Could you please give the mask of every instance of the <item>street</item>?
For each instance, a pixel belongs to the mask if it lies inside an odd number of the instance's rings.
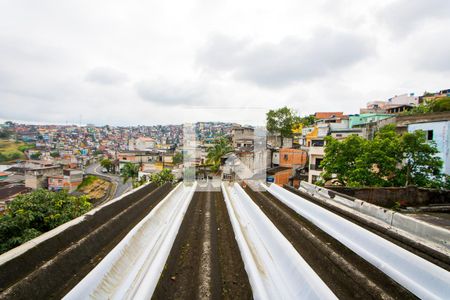
[[[119,175],[107,173],[102,173],[101,170],[102,168],[99,163],[95,163],[86,167],[85,172],[87,174],[99,175],[102,176],[110,178],[110,179],[116,186],[116,190],[113,198],[119,197],[119,196],[132,189],[131,181],[130,179],[127,183],[123,184],[122,179]]]

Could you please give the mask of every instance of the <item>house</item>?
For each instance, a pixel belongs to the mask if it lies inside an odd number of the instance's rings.
[[[421,130],[425,132],[426,139],[429,141],[434,141],[439,152],[437,155],[442,159],[443,163],[443,173],[450,175],[450,144],[449,146],[450,138],[450,123],[449,119],[445,120],[429,122],[422,122],[412,123],[407,125],[408,132],[413,132],[417,130]]]
[[[253,147],[255,137],[254,134],[254,128],[246,126],[234,126],[231,131],[232,135],[232,144],[235,149],[238,148],[249,148]]]
[[[386,101],[379,101],[375,100],[377,101],[372,101],[367,103],[366,108],[361,108],[360,110],[360,114],[373,113],[386,113],[386,108],[387,104]]]
[[[142,151],[155,149],[156,147],[156,142],[153,138],[147,137],[140,137],[136,139],[131,139],[129,143],[129,149],[132,150]]]
[[[398,105],[390,107],[386,109],[386,113],[391,114],[397,114],[402,113],[402,112],[411,110],[413,107],[412,105],[404,104],[400,105]]]
[[[279,157],[278,161],[279,166],[286,167],[295,167],[306,164],[307,159],[307,154],[304,150],[298,149],[287,148],[283,148],[279,150]]]
[[[359,114],[351,115],[349,117],[349,128],[359,127],[363,127],[367,124],[371,123],[375,123],[379,121],[385,119],[390,118],[393,116],[391,114],[383,113],[367,113],[363,114]]]
[[[160,156],[159,152],[155,151],[128,151],[124,152],[121,152],[117,153],[117,158],[119,165],[119,171],[121,170],[126,163],[130,163],[142,165],[148,163],[155,163],[160,161]]]
[[[391,98],[386,101],[372,101],[367,103],[366,108],[360,108],[360,114],[369,114],[367,113],[384,114],[389,113],[394,114],[399,113],[403,111],[408,110],[415,106],[419,104],[420,97],[416,97],[413,93],[406,93],[401,95],[397,95]]]
[[[326,142],[325,138],[330,135],[337,139],[344,139],[351,135],[356,135],[364,137],[366,136],[366,132],[365,128],[350,128],[349,125],[351,121],[351,115],[350,118],[344,115],[340,115],[335,118],[325,118],[318,120],[314,126],[303,128],[300,140],[301,149],[306,151],[308,158],[308,182],[314,183],[320,179],[320,176],[323,171],[321,164],[324,158]],[[303,176],[300,174],[301,168],[297,168],[294,177],[299,178]],[[328,117],[324,115],[318,115],[321,116]],[[280,155],[280,162],[281,160],[281,153]]]
[[[316,122],[319,121],[327,121],[327,123],[339,123],[344,116],[343,112],[316,112],[314,115]]]
[[[308,155],[306,151],[302,149],[284,148],[279,149],[279,167],[285,168],[289,168],[290,172],[288,177],[284,176],[287,172],[285,170],[281,170],[275,173],[274,174],[275,182],[281,185],[286,184],[290,184],[295,187],[299,187],[299,177],[295,174],[299,174],[299,170],[304,168],[307,162]]]
[[[34,189],[42,188],[46,188],[48,183],[47,176],[62,175],[63,167],[60,165],[56,165],[49,161],[28,160],[14,165],[5,171],[13,172],[17,175],[24,175],[25,186]]]
[[[289,183],[289,179],[292,175],[292,168],[288,167],[283,167],[279,166],[277,167],[271,168],[267,170],[267,182],[271,182],[276,184],[282,186]]]
[[[412,93],[406,93],[401,95],[397,95],[387,100],[387,106],[388,108],[392,106],[400,106],[404,105],[411,106],[415,106],[419,104],[419,97],[417,97]]]
[[[76,170],[68,169],[63,171],[63,175],[48,176],[48,189],[53,191],[66,190],[69,192],[74,192],[81,183],[83,179],[83,172],[80,170]]]

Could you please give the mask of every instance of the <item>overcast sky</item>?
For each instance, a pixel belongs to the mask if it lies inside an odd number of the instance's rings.
[[[178,124],[195,121],[229,121],[260,125],[267,110],[287,105],[304,115],[320,111],[342,111],[355,114],[369,101],[380,100],[408,92],[436,91],[450,87],[450,0],[347,1],[343,0],[242,1],[208,0],[120,1],[0,0],[0,121],[11,120],[35,123],[81,123],[124,125]]]

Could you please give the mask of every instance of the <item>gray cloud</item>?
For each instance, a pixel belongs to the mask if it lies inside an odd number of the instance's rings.
[[[277,43],[251,43],[247,40],[236,40],[222,36],[216,36],[211,39],[205,48],[198,53],[198,64],[210,70],[231,72],[235,78],[246,80],[265,87],[276,87],[285,86],[298,81],[305,81],[345,69],[373,54],[373,44],[372,40],[350,33],[322,30],[309,39],[302,39],[294,37],[286,38]]]
[[[89,71],[86,76],[86,81],[104,85],[119,85],[124,83],[128,80],[128,76],[124,73],[120,71],[110,68],[102,67],[98,67]]]
[[[24,1],[0,1],[0,119],[65,123],[78,121],[100,124],[110,123],[123,125],[136,124],[174,123],[186,120],[233,120],[244,123],[257,119],[247,110],[221,110],[223,106],[240,108],[246,106],[274,108],[284,105],[297,107],[301,113],[312,113],[317,110],[342,110],[356,113],[360,106],[373,99],[386,99],[395,94],[440,90],[448,87],[450,15],[449,10],[450,0],[420,0],[362,1],[340,0],[315,1],[283,0],[276,3],[268,1],[227,1],[226,5],[181,0],[174,11],[172,1],[110,1],[108,8],[96,1]],[[164,78],[135,83],[135,79]],[[210,37],[212,30],[223,34]],[[333,30],[319,29],[331,25]]]
[[[137,83],[135,87],[138,94],[143,100],[157,104],[164,105],[197,105],[204,104],[206,100],[206,87],[194,82],[170,82],[163,80],[156,80],[154,81],[144,81]]]
[[[415,64],[417,70],[433,71],[438,72],[450,72],[450,43],[441,41],[443,37],[450,36],[450,27],[438,28],[432,32],[428,32],[420,37],[421,42],[413,45],[414,49],[414,55],[412,60]]]
[[[391,31],[396,37],[407,36],[412,33],[419,27],[424,25],[429,22],[435,20],[448,19],[450,14],[450,1],[446,0],[398,0],[385,7],[378,12],[378,19],[383,23],[387,25]]]

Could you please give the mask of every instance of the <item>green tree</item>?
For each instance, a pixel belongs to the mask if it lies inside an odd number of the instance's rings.
[[[7,251],[37,236],[77,217],[87,212],[92,207],[85,195],[80,197],[70,196],[66,191],[58,192],[52,192],[40,189],[30,193],[17,196],[8,206],[4,215],[0,217],[0,253]]]
[[[8,139],[11,135],[12,134],[11,131],[10,131],[6,129],[0,129],[0,139]]]
[[[282,138],[288,137],[292,137],[292,131],[294,126],[298,123],[300,123],[300,118],[292,108],[285,107],[275,110],[269,110],[266,115],[266,127],[269,132],[273,134],[278,132]]]
[[[41,157],[42,153],[39,151],[30,155],[30,158],[34,160],[39,160]]]
[[[95,150],[94,152],[94,156],[97,156],[103,154],[103,151],[99,150]]]
[[[106,158],[100,161],[100,165],[104,168],[106,168],[108,172],[112,172],[111,171],[113,167],[113,164],[111,160]]]
[[[58,151],[54,151],[50,153],[50,156],[54,158],[60,157],[60,155]]]
[[[446,183],[441,173],[442,161],[437,155],[437,151],[435,144],[426,141],[424,133],[420,131],[400,135],[395,132],[395,126],[389,125],[377,132],[373,140],[369,141],[357,136],[350,136],[341,141],[328,137],[326,138],[325,155],[321,165],[325,169],[321,176],[325,181],[334,177],[342,184],[348,186],[403,186],[411,184],[424,187],[443,187]]]
[[[310,126],[314,124],[316,120],[314,115],[308,115],[310,116],[301,117],[299,121],[303,126]]]
[[[450,97],[444,97],[442,98],[436,99],[432,101],[429,102],[428,105],[429,106],[431,111],[434,112],[441,112],[450,111]]]
[[[360,182],[357,178],[364,178],[368,172],[368,168],[364,168],[359,171],[355,171],[356,167],[361,167],[362,162],[359,158],[363,154],[366,147],[367,141],[359,136],[353,135],[342,141],[338,141],[330,136],[326,137],[325,142],[326,143],[325,150],[325,155],[321,165],[325,169],[321,176],[325,180],[331,179],[333,174],[335,174],[338,181],[343,185],[352,186]]]
[[[234,151],[233,147],[230,144],[228,140],[224,138],[221,138],[217,140],[213,147],[209,148],[208,150],[206,163],[212,165],[211,170],[215,172],[219,170],[221,162],[221,158],[225,155]]]
[[[31,149],[35,147],[35,145],[31,144],[24,144],[26,145],[22,145],[18,147],[18,150],[22,152],[26,152],[24,151]]]
[[[120,176],[122,177],[123,181],[123,183],[126,183],[130,178],[132,181],[133,184],[136,180],[138,176],[139,172],[139,165],[128,162],[122,168],[120,172]]]
[[[411,184],[424,187],[438,187],[442,185],[443,177],[441,170],[443,163],[441,159],[436,155],[438,152],[434,141],[427,142],[425,136],[425,132],[419,130],[412,133],[406,133],[401,136],[401,146],[403,162],[402,174],[404,185],[409,185]]]
[[[175,178],[170,169],[166,169],[166,168],[161,171],[161,172],[153,174],[151,177],[151,181],[155,183],[160,186],[167,182],[171,183],[173,182]]]
[[[366,176],[365,181],[361,180],[367,186],[396,186],[400,185],[400,179],[396,175],[399,171],[399,167],[401,163],[401,141],[395,130],[395,125],[389,125],[380,129],[375,135],[374,139],[367,142],[363,153],[359,159],[361,163],[355,171],[356,172],[361,172],[363,168]]]
[[[174,165],[178,165],[182,163],[183,161],[183,153],[181,152],[177,152],[173,157],[173,161]]]

